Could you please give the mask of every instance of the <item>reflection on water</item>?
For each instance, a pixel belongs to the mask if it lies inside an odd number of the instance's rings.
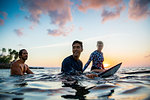
[[[0,72],[0,100],[34,100],[39,99],[37,100],[66,99],[90,99],[111,100],[116,100],[120,99],[127,100],[150,100],[150,72],[149,74],[150,68],[148,67],[146,68],[123,68],[118,71],[114,76],[106,78],[101,78],[89,79],[83,75],[81,76],[63,76],[59,74],[60,70],[59,68],[43,69],[33,69],[34,75],[16,76],[10,76],[10,73],[8,69],[1,69]]]

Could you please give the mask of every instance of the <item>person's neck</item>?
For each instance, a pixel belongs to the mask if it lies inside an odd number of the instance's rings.
[[[73,56],[74,60],[79,60],[79,56],[77,57],[78,56]]]
[[[20,62],[24,64],[25,62],[25,60],[21,59],[20,58]]]
[[[101,53],[101,50],[97,50],[97,51]]]

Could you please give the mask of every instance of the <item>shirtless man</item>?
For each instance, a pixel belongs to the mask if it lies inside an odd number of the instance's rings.
[[[25,64],[26,59],[27,61],[28,56],[28,52],[24,49],[23,49],[19,51],[19,57],[20,59],[12,63],[11,68],[11,75],[24,75],[25,73],[29,74],[33,74],[33,72],[29,69],[28,65]]]

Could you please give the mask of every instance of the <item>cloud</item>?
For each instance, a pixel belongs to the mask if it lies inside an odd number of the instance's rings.
[[[145,56],[145,58],[149,58],[150,57],[150,53],[149,55]]]
[[[123,11],[125,7],[125,6],[122,0],[82,0],[81,6],[80,4],[78,7],[78,9],[83,12],[87,11],[88,9],[101,10],[102,10],[102,14],[101,15],[102,19],[102,23],[103,23],[108,20],[114,19],[120,17],[121,10],[122,11]],[[108,8],[112,10],[113,11],[109,11],[107,10]]]
[[[0,25],[3,25],[4,24],[4,20],[0,19]]]
[[[72,26],[65,28],[67,27],[61,27],[58,29],[53,29],[55,30],[48,29],[48,35],[56,36],[60,36],[61,35],[66,36],[74,30],[74,26],[72,24]]]
[[[83,27],[79,27],[79,30],[82,31],[83,29]]]
[[[84,12],[89,9],[96,9],[94,10],[100,9],[107,6],[110,7],[114,7],[120,5],[122,2],[122,0],[81,0],[82,2],[80,6],[78,6],[78,8],[79,10]]]
[[[19,29],[14,29],[14,31],[17,35],[17,36],[21,37],[23,34],[23,32],[21,32],[25,29],[21,28]]]
[[[0,11],[0,16],[1,14],[4,18],[5,19],[6,19],[8,14],[6,12]]]
[[[17,46],[21,47],[25,46],[23,44],[18,44]]]
[[[29,28],[32,30],[34,29],[37,24],[37,23],[32,22],[32,23]]]
[[[0,11],[0,16],[2,16],[4,19],[3,19],[1,17],[0,20],[0,25],[3,25],[4,24],[4,20],[5,19],[7,19],[7,15],[8,15],[6,12]]]
[[[119,6],[121,7],[117,7],[116,6],[115,11],[109,11],[105,9],[103,10],[101,15],[102,17],[102,23],[103,23],[108,20],[119,18],[120,16],[121,10],[122,12],[125,8],[125,6]]]
[[[150,17],[150,0],[130,0],[129,5],[129,11],[128,9],[129,18],[135,20],[146,19],[149,15]]]
[[[57,29],[51,30],[53,29],[48,29],[48,34],[51,33],[53,34],[53,36],[63,35],[64,34],[60,34],[65,32],[66,31],[61,32],[63,31],[61,30],[67,23],[72,21],[71,9],[70,5],[71,7],[71,4],[73,3],[68,0],[22,0],[22,4],[21,8],[22,10],[26,10],[28,11],[30,15],[25,17],[25,19],[29,20],[34,23],[40,23],[40,18],[42,14],[48,15],[51,21],[51,24],[55,25],[59,28]]]

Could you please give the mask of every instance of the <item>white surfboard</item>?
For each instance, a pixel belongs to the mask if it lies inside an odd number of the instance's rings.
[[[107,70],[103,72],[98,75],[100,77],[108,77],[113,75],[117,72],[120,67],[122,63],[120,63],[116,65]]]

